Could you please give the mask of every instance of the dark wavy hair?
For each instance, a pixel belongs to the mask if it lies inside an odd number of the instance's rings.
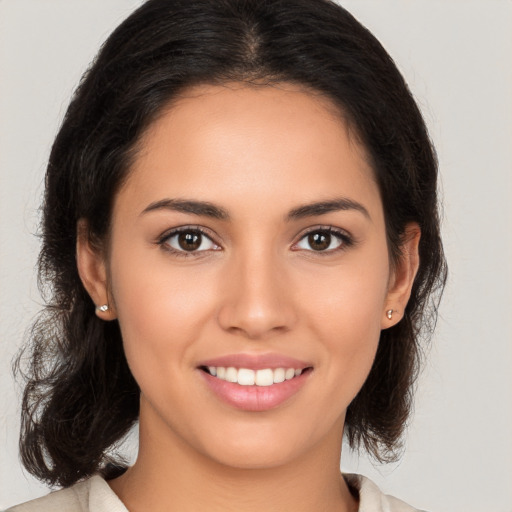
[[[98,471],[111,479],[125,468],[114,448],[137,420],[139,412],[139,389],[126,363],[118,321],[105,322],[96,317],[95,308],[78,275],[75,254],[78,219],[87,219],[92,241],[103,241],[108,235],[113,198],[130,169],[140,137],[170,102],[192,86],[237,81],[255,84],[295,83],[326,96],[336,105],[369,154],[383,202],[391,261],[397,261],[407,222],[417,222],[421,228],[420,265],[402,321],[382,332],[376,358],[365,384],[347,410],[345,433],[352,447],[363,448],[380,461],[392,460],[400,451],[402,434],[411,410],[413,389],[418,371],[423,341],[427,341],[435,324],[438,303],[447,273],[440,236],[437,194],[437,160],[422,117],[400,72],[375,37],[342,7],[329,0],[148,0],[111,34],[77,88],[54,143],[48,163],[42,223],[42,247],[39,259],[39,282],[47,304],[31,330],[30,343],[17,363],[18,371],[26,362],[20,445],[22,462],[30,473],[52,485],[67,486]]]

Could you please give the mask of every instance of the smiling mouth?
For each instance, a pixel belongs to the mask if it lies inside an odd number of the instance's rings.
[[[291,380],[312,369],[311,367],[303,368],[267,368],[255,370],[246,368],[242,368],[214,366],[201,366],[200,369],[217,379],[232,383],[236,383],[242,386],[256,386],[265,387]]]

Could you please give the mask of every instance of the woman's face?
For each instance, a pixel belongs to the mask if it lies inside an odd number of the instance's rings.
[[[378,189],[363,150],[328,100],[288,84],[254,87],[232,84],[225,86],[203,86],[192,89],[156,121],[146,133],[128,179],[115,198],[108,266],[112,312],[119,319],[128,363],[141,390],[141,429],[158,445],[178,443],[219,462],[238,467],[269,467],[288,462],[322,443],[340,443],[346,409],[365,381],[375,356],[381,328],[391,326],[385,312],[390,306],[390,271],[382,205]]]

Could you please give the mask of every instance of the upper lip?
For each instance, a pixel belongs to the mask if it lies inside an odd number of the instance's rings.
[[[252,369],[252,370],[267,369],[286,368],[303,369],[312,366],[310,363],[294,358],[280,354],[271,353],[261,354],[238,353],[217,357],[203,361],[197,366],[202,367],[230,367]]]

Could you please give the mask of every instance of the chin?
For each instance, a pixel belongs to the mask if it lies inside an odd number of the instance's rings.
[[[288,422],[279,423],[274,417],[274,421],[246,422],[237,425],[225,426],[218,425],[213,436],[204,437],[201,451],[204,455],[222,465],[234,468],[251,470],[276,468],[290,463],[301,458],[320,441],[314,433],[309,431],[304,424],[297,423],[297,430]]]
[[[258,445],[248,446],[233,446],[225,443],[222,449],[222,453],[214,452],[204,454],[217,463],[224,466],[239,470],[252,470],[271,469],[286,465],[292,461],[299,455],[295,451],[279,445],[279,441],[275,440],[265,446]]]

